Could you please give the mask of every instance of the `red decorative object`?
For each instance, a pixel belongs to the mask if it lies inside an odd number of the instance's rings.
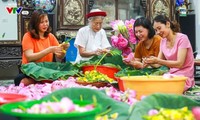
[[[91,12],[86,15],[87,18],[95,16],[105,16],[103,17],[107,16],[106,12],[102,11],[97,11],[99,12]]]
[[[97,71],[108,76],[109,77],[113,79],[115,79],[115,75],[114,77],[115,73],[116,73],[120,70],[114,67],[111,67],[102,65],[98,65],[96,68]],[[83,73],[87,72],[85,71],[90,71],[94,70],[95,66],[93,65],[89,65],[87,66],[83,66],[82,69]]]
[[[118,77],[116,77],[118,84],[119,90],[124,92],[125,91],[123,81]]]
[[[27,99],[27,96],[19,94],[9,93],[0,93],[0,105],[2,105],[8,103],[14,102],[23,101]]]

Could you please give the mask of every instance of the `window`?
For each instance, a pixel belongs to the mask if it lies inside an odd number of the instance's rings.
[[[140,16],[145,16],[145,13],[141,5],[140,0],[118,0],[118,19],[124,20],[128,20],[132,18],[135,19]]]
[[[91,10],[93,8],[98,8],[102,10],[107,12],[107,17],[105,18],[103,28],[108,29],[110,28],[110,22],[116,19],[124,20],[133,18],[134,19],[140,16],[144,16],[145,14],[140,2],[140,0],[89,0],[89,10]]]

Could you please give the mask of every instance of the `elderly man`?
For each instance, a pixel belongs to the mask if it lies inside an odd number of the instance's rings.
[[[79,62],[81,60],[88,60],[94,56],[96,55],[100,55],[108,51],[108,50],[111,46],[107,38],[105,30],[103,29],[102,28],[103,21],[105,16],[106,16],[106,12],[102,11],[98,9],[92,9],[91,12],[86,15],[89,25],[81,28],[80,28],[77,34],[74,45],[76,46],[78,50],[77,57],[75,62]]]

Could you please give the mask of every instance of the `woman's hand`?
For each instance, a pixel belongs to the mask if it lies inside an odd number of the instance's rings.
[[[50,46],[49,48],[51,51],[51,53],[58,54],[62,53],[63,51],[62,52],[63,48],[60,46]]]
[[[157,64],[158,60],[158,58],[154,56],[150,56],[150,57],[143,59],[144,63],[147,64]]]
[[[137,69],[142,69],[148,66],[149,65],[142,62],[134,60],[135,61],[131,61],[130,64],[131,65]]]
[[[143,63],[154,68],[157,68],[161,66],[158,62],[159,58],[158,58],[154,56],[151,56],[142,60],[145,61]]]
[[[64,48],[60,45],[58,46],[52,46],[50,47],[51,51],[51,52],[55,54],[57,58],[61,59],[65,56],[66,52],[66,51],[62,49]]]
[[[108,53],[111,51],[107,49],[98,49],[95,51],[94,52],[95,55],[99,55],[103,54]]]
[[[70,46],[70,45],[69,41],[68,43],[63,42],[63,43],[59,45],[59,46],[63,48],[63,50],[67,50]]]
[[[131,61],[127,60],[127,58],[122,58],[123,62],[127,65],[131,65]]]
[[[146,67],[148,65],[146,64],[145,64],[139,61],[134,59],[130,60],[127,60],[127,58],[123,58],[123,62],[127,65],[129,65],[137,69],[142,69]]]
[[[102,54],[109,53],[110,51],[110,49],[103,49],[101,50]]]

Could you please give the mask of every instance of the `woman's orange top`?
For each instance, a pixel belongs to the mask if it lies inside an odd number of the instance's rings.
[[[47,37],[43,39],[36,39],[32,38],[30,33],[28,31],[23,37],[22,44],[22,48],[23,52],[22,57],[22,64],[24,64],[28,63],[28,61],[24,53],[24,51],[31,49],[32,49],[34,53],[40,52],[41,51],[51,46],[58,46],[59,44],[59,43],[56,38],[52,33],[49,33],[48,37]],[[52,62],[53,60],[53,53],[49,53],[49,54],[40,59],[34,62]]]
[[[151,56],[155,56],[157,57],[159,53],[160,46],[160,42],[162,38],[160,36],[156,35],[154,35],[153,39],[152,37],[153,42],[149,49],[146,49],[145,45],[144,45],[143,41],[139,42],[137,46],[136,47],[135,53],[134,56],[135,58],[139,58],[142,59],[142,58]]]

